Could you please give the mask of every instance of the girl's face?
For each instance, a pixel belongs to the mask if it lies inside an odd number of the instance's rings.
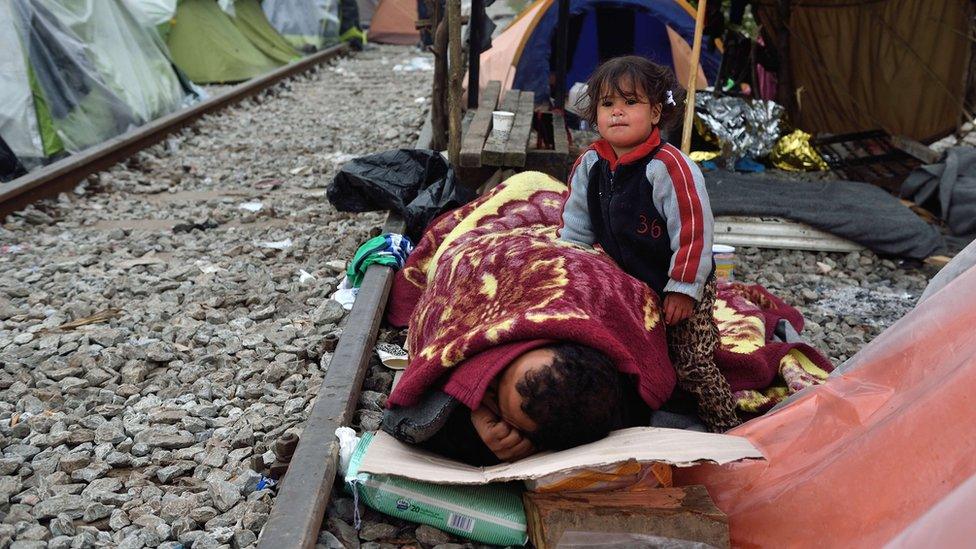
[[[612,146],[618,157],[629,152],[645,141],[659,122],[663,106],[659,103],[652,105],[643,90],[634,90],[633,82],[625,82],[621,87],[626,93],[627,97],[621,97],[612,88],[601,95],[597,109],[597,125],[600,135]]]

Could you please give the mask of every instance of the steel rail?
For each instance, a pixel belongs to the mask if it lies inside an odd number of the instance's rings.
[[[349,426],[353,418],[381,320],[384,314],[394,274],[390,267],[372,264],[367,270],[358,295],[332,357],[305,424],[297,447],[281,484],[269,517],[258,540],[258,549],[313,548],[317,541],[338,469],[339,446],[334,433],[339,426]],[[401,217],[391,212],[387,217],[382,232],[404,232],[404,223]],[[429,116],[417,141],[417,148],[427,147],[431,140],[431,124]]]
[[[0,220],[9,214],[20,210],[38,200],[55,197],[60,193],[72,190],[76,185],[90,175],[106,169],[163,139],[168,135],[185,127],[205,115],[217,111],[261,92],[281,81],[311,69],[344,53],[347,49],[346,44],[340,44],[291,63],[259,77],[254,78],[192,106],[159,118],[116,137],[48,165],[5,184],[0,184]]]

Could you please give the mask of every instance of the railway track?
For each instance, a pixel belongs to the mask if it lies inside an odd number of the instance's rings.
[[[87,177],[122,161],[136,153],[161,141],[167,136],[186,127],[205,115],[218,111],[262,92],[282,81],[302,73],[343,54],[348,50],[344,43],[303,58],[262,76],[252,79],[190,107],[160,118],[84,151],[67,157],[5,184],[0,185],[0,219],[39,200],[55,197],[59,194],[70,190]]]
[[[350,425],[353,418],[392,284],[394,271],[386,266],[372,265],[368,269],[343,333],[337,344],[284,479],[280,486],[270,516],[258,541],[258,549],[313,548],[316,543],[338,470],[339,444],[334,434],[337,427]],[[381,232],[404,232],[404,223],[401,217],[392,212],[387,217]],[[414,146],[425,149],[430,143],[431,130],[429,117]]]

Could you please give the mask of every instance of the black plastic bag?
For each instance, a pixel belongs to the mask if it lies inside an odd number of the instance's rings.
[[[26,174],[26,170],[19,160],[3,139],[0,136],[0,182],[7,182]]]
[[[474,191],[462,187],[457,180],[452,168],[438,152],[425,149],[398,149],[360,157],[347,163],[334,178],[327,192],[328,199],[338,211],[361,212],[389,209],[399,213],[405,218],[406,234],[416,242],[427,225],[439,214],[467,203],[475,197]]]

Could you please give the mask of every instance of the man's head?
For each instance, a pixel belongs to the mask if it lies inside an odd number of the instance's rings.
[[[576,446],[600,439],[610,432],[623,426],[622,413],[624,394],[621,375],[608,357],[593,348],[573,343],[562,342],[525,353],[517,359],[502,373],[498,388],[498,404],[503,419],[530,439],[537,448],[557,450]]]

